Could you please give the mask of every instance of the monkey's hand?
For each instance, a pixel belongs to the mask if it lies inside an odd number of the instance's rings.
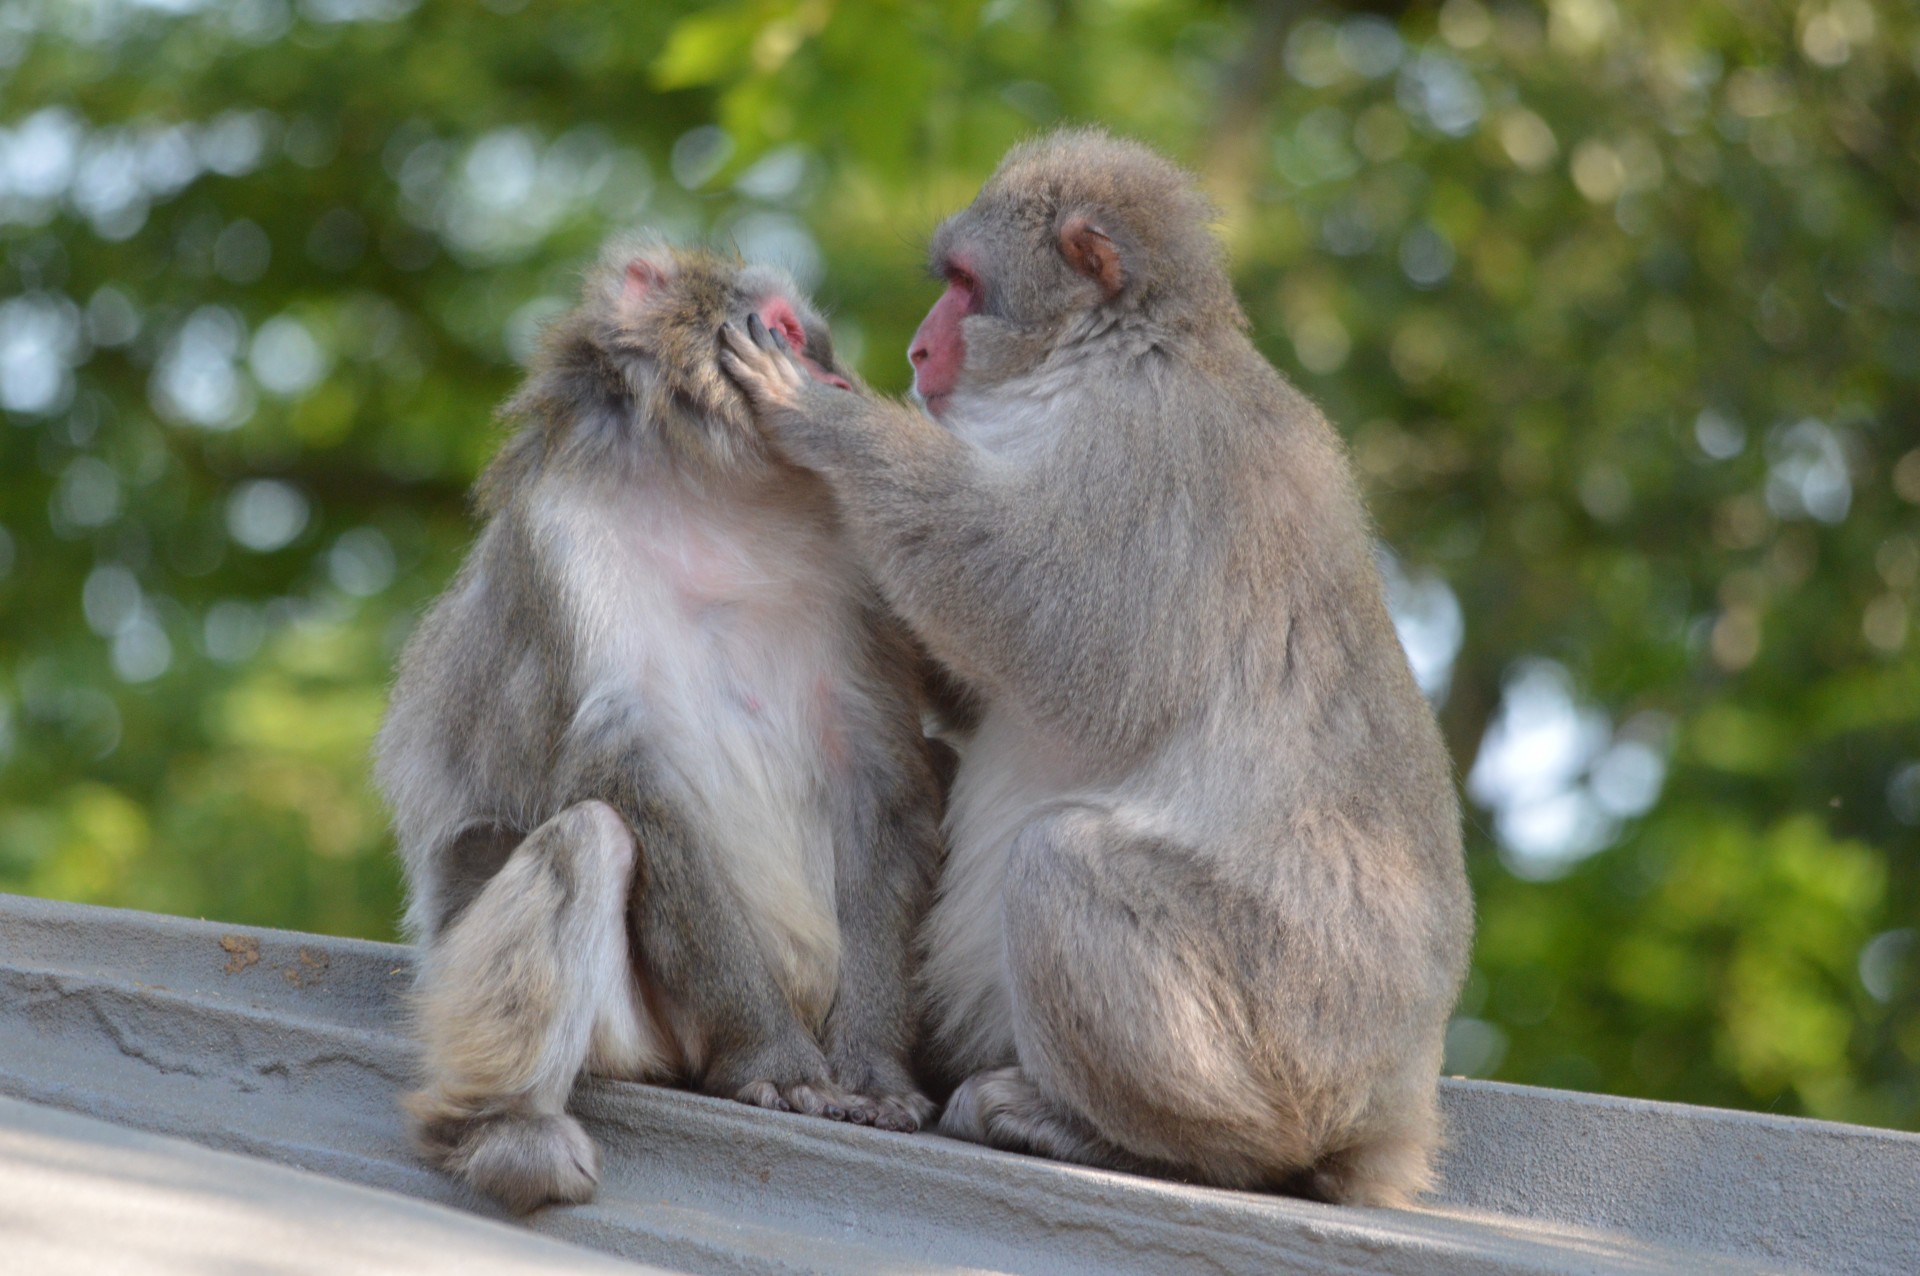
[[[802,465],[818,468],[817,450],[813,445],[824,424],[840,415],[835,408],[858,401],[850,393],[812,376],[782,334],[770,330],[756,314],[749,316],[745,325],[730,321],[721,327],[719,360],[724,371],[738,384],[752,406],[757,424],[773,444]]]
[[[811,380],[783,334],[770,330],[757,314],[750,314],[745,325],[729,320],[720,330],[720,364],[744,392],[758,413],[796,410]]]

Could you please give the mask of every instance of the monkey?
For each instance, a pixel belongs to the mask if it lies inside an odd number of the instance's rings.
[[[934,767],[923,732],[920,654],[851,554],[824,482],[772,453],[753,426],[745,398],[719,371],[712,331],[744,315],[783,335],[812,378],[850,388],[823,321],[783,272],[643,239],[616,239],[588,275],[579,307],[550,325],[523,386],[502,411],[515,428],[475,487],[482,529],[466,561],[404,649],[376,753],[376,777],[391,805],[409,896],[404,928],[423,948],[412,1011],[425,1084],[403,1101],[430,1160],[517,1211],[591,1199],[599,1177],[599,1150],[564,1105],[581,1070],[618,1079],[681,1082],[753,1105],[911,1132],[935,1112],[910,1075],[913,930],[929,899],[941,852]]]
[[[1319,410],[1256,351],[1195,179],[1148,147],[1095,130],[1068,130],[1022,143],[931,241],[931,272],[945,287],[911,342],[916,408],[808,380],[765,324],[730,320],[719,332],[724,367],[749,395],[761,429],[788,458],[826,478],[854,543],[891,605],[976,700],[946,815],[947,859],[922,936],[931,1055],[958,1078],[938,1131],[1004,1149],[1230,1188],[1272,1190],[1330,1202],[1400,1207],[1431,1186],[1444,1030],[1464,976],[1473,923],[1451,762],[1387,613],[1367,517],[1343,442]]]

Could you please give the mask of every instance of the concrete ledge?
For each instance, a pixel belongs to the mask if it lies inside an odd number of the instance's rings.
[[[0,1222],[9,1270],[39,1276],[86,1276],[106,1270],[165,1276],[200,1276],[217,1271],[333,1276],[458,1269],[465,1276],[549,1276],[634,1273],[641,1269],[460,1211],[128,1129],[38,1105],[0,1098]]]
[[[999,1153],[927,1135],[900,1136],[760,1111],[676,1091],[610,1082],[587,1085],[577,1105],[606,1154],[601,1197],[588,1207],[542,1211],[532,1230],[620,1256],[689,1271],[1198,1271],[1541,1272],[1723,1270],[1920,1272],[1920,1135],[1484,1083],[1445,1084],[1452,1133],[1444,1194],[1431,1208],[1402,1212],[1336,1208],[1257,1194],[1212,1191]],[[497,1219],[497,1210],[414,1161],[393,1103],[408,1081],[408,1049],[398,1030],[399,998],[412,978],[408,948],[0,896],[0,1093]]]

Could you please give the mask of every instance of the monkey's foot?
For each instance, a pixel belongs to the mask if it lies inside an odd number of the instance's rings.
[[[733,1097],[739,1102],[776,1111],[794,1112],[839,1121],[866,1123],[859,1119],[868,1101],[847,1092],[824,1078],[783,1083],[765,1079],[751,1081],[737,1090]]]
[[[899,1092],[885,1092],[856,1096],[858,1102],[871,1111],[854,1115],[855,1122],[898,1133],[914,1133],[930,1122],[938,1106],[916,1090],[909,1088]]]
[[[708,1093],[771,1110],[792,1112],[839,1121],[859,1121],[864,1114],[871,1121],[866,1102],[839,1084],[817,1044],[795,1022],[757,1047],[711,1062],[700,1087]]]
[[[939,1131],[949,1136],[1007,1150],[1025,1152],[1064,1161],[1144,1173],[1165,1172],[1106,1140],[1078,1115],[1041,1093],[1018,1066],[980,1072],[967,1079],[951,1096],[939,1123]]]
[[[876,1064],[863,1061],[844,1061],[837,1058],[833,1067],[835,1078],[852,1097],[856,1105],[849,1118],[852,1122],[894,1132],[913,1133],[929,1123],[938,1107],[917,1089],[902,1066],[890,1060]]]
[[[422,1146],[443,1168],[494,1198],[515,1214],[524,1214],[547,1204],[580,1204],[593,1198],[599,1173],[599,1150],[576,1120],[564,1114],[517,1114],[492,1117],[424,1123],[418,1133]]]

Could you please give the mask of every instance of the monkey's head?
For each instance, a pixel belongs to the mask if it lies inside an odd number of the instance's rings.
[[[1232,290],[1219,245],[1208,228],[1214,211],[1190,175],[1143,145],[1091,129],[1069,129],[1020,145],[1010,152],[970,206],[943,223],[930,244],[930,271],[947,286],[913,338],[909,352],[917,394],[938,417],[956,392],[990,387],[1038,366],[1061,345],[1105,333],[1117,325],[1142,330],[1148,340],[1217,325],[1246,325]]]
[[[583,304],[548,329],[526,386],[507,404],[507,414],[540,422],[550,436],[549,447],[652,435],[683,460],[726,467],[765,456],[764,444],[743,394],[720,369],[714,333],[725,322],[757,314],[770,330],[780,333],[804,366],[816,379],[847,389],[852,385],[834,355],[828,327],[790,277],[775,267],[745,264],[706,251],[669,247],[645,238],[615,239],[587,279]]]

